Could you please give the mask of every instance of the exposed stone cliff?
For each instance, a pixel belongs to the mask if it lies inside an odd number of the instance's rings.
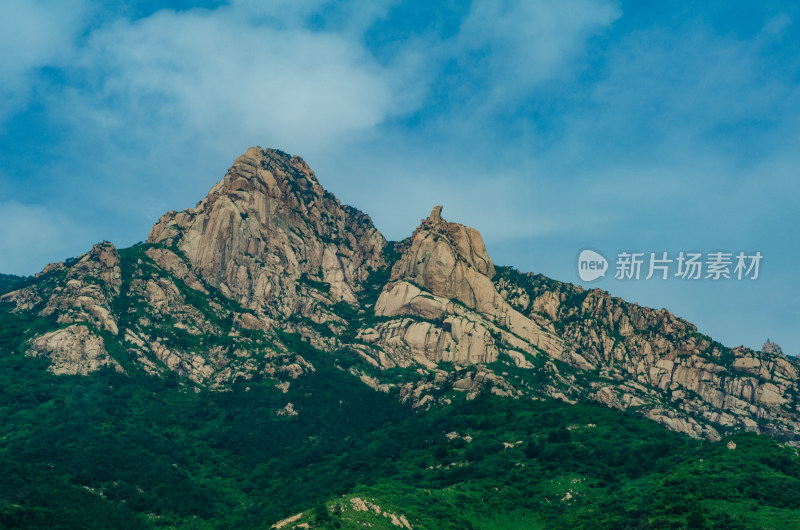
[[[365,214],[342,204],[320,185],[313,172],[300,157],[291,157],[279,151],[254,147],[238,158],[225,176],[195,208],[179,212],[169,212],[158,221],[151,231],[148,242],[175,248],[184,254],[195,271],[211,284],[250,309],[288,315],[304,309],[307,299],[297,288],[301,277],[328,284],[333,301],[354,302],[358,283],[366,278],[369,270],[384,266],[382,252],[386,242]]]
[[[664,310],[655,310],[626,302],[598,289],[589,291],[532,274],[524,275],[508,269],[495,280],[501,292],[518,310],[553,326],[564,340],[575,347],[587,360],[598,368],[590,396],[618,408],[638,407],[650,417],[678,430],[715,439],[731,428],[791,433],[800,431],[796,396],[798,391],[798,364],[778,351],[766,348],[760,353],[742,347],[728,348],[697,332],[696,327]]]
[[[365,214],[342,204],[322,187],[303,159],[279,151],[254,147],[238,158],[223,178],[195,208],[165,214],[153,227],[147,243],[118,251],[111,243],[100,243],[78,259],[51,265],[19,289],[0,297],[0,311],[10,312],[29,323],[18,350],[48,359],[53,373],[85,375],[100,369],[141,370],[154,376],[174,374],[198,385],[221,389],[237,380],[268,378],[285,391],[294,380],[316,369],[302,354],[312,347],[331,355],[337,365],[379,392],[392,392],[419,408],[448,404],[460,394],[472,399],[484,390],[513,399],[537,399],[546,394],[569,402],[591,398],[621,409],[633,409],[677,431],[714,440],[732,430],[756,430],[794,441],[800,434],[798,363],[768,341],[759,353],[742,347],[730,349],[697,332],[696,327],[664,310],[648,309],[611,296],[493,264],[478,230],[442,219],[442,206],[437,206],[406,241],[389,245]],[[295,411],[288,405],[275,414],[291,415]]]

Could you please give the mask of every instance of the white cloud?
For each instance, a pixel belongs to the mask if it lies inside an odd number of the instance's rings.
[[[630,33],[609,51],[605,76],[597,82],[592,91],[592,112],[576,118],[573,124],[583,128],[577,134],[585,138],[595,137],[612,146],[635,146],[639,155],[675,157],[688,155],[690,159],[708,155],[708,149],[732,149],[734,154],[751,151],[771,154],[787,133],[794,135],[800,112],[800,95],[793,74],[799,69],[796,57],[779,58],[770,49],[786,37],[781,33],[787,22],[780,18],[767,21],[761,32],[753,37],[744,39],[717,33],[701,22],[688,22],[677,28],[650,28]]]
[[[609,27],[621,14],[615,2],[603,0],[563,0],[559,2],[534,2],[523,0],[476,0],[472,5],[469,15],[461,27],[457,48],[464,67],[477,69],[489,87],[493,99],[507,102],[524,95],[538,83],[565,76],[572,77],[578,69],[576,62],[587,50],[588,39]]]
[[[66,120],[79,116],[90,119],[92,127],[133,135],[141,131],[150,139],[154,131],[182,142],[199,136],[211,143],[228,140],[242,150],[256,140],[297,151],[312,150],[338,140],[344,135],[372,128],[393,113],[404,110],[397,88],[403,81],[402,74],[376,63],[358,40],[342,34],[306,30],[300,26],[276,26],[250,9],[250,4],[240,2],[231,7],[183,12],[162,11],[136,22],[121,20],[94,32],[81,52],[80,66],[88,84],[68,97]],[[86,112],[75,113],[76,107]]]
[[[360,10],[357,19],[337,18],[329,29],[309,29],[308,19],[324,2],[287,2],[265,8],[262,2],[237,1],[213,10],[161,11],[135,21],[118,17],[92,27],[80,38],[62,42],[66,53],[56,82],[37,94],[58,140],[47,146],[47,196],[60,197],[54,208],[83,220],[101,218],[115,228],[114,243],[125,244],[145,238],[152,223],[164,211],[192,206],[223,174],[233,159],[251,145],[276,147],[307,157],[339,149],[351,138],[362,136],[390,117],[418,106],[426,85],[415,72],[421,66],[415,53],[398,53],[395,60],[377,61],[363,43],[363,32],[370,20],[386,15],[386,7]],[[350,7],[337,6],[344,14],[362,4],[356,2]]]
[[[533,147],[550,142],[539,135],[536,110],[537,105],[547,106],[567,92],[574,90],[575,83],[594,58],[593,39],[609,30],[622,13],[614,0],[566,0],[559,2],[516,0],[474,0],[454,36],[443,41],[431,40],[425,50],[426,67],[434,81],[429,102],[435,110],[423,114],[426,121],[413,132],[415,140],[424,134],[440,155],[445,145],[455,153],[470,152],[476,144],[509,152],[520,147],[533,156]]]
[[[43,67],[63,65],[71,58],[75,47],[75,40],[85,26],[88,10],[84,0],[3,0],[0,4],[0,69],[3,79],[0,85],[0,120],[16,112],[27,103],[36,80],[36,72]]]

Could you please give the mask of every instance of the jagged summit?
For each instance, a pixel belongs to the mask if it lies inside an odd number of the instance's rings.
[[[422,224],[431,227],[435,226],[443,222],[441,214],[443,207],[442,205],[436,205],[432,210],[430,216],[422,221]]]
[[[502,347],[531,352],[540,348],[555,357],[586,364],[576,353],[564,353],[564,345],[556,336],[513,309],[498,292],[491,280],[496,271],[478,231],[460,224],[445,221],[441,216],[442,206],[437,206],[415,231],[408,246],[392,269],[391,282],[385,286],[375,307],[377,316],[389,317],[413,314],[424,318],[443,319],[447,326],[413,324],[402,320],[376,326],[376,335],[369,335],[385,350],[394,352],[395,361],[404,357],[423,357],[433,361],[452,360],[463,362],[493,362]],[[480,315],[467,314],[451,301],[455,301]],[[396,340],[400,332],[402,339]]]
[[[283,181],[293,180],[295,185],[316,195],[324,195],[324,190],[320,185],[314,173],[301,157],[290,155],[279,150],[256,146],[250,148],[243,154],[236,159],[221,183],[225,191],[229,193],[241,190],[251,191],[256,188],[273,193],[278,193],[279,185]]]
[[[415,254],[423,252],[424,256],[417,256],[423,261],[431,261],[437,265],[440,260],[428,260],[427,256],[432,253],[441,252],[452,254],[453,259],[461,260],[468,266],[474,268],[481,274],[492,278],[495,274],[494,265],[486,250],[485,245],[480,234],[476,229],[456,223],[447,222],[441,215],[443,207],[439,205],[434,207],[429,217],[421,221],[420,225],[413,233],[411,239],[411,248],[416,245]],[[410,273],[396,266],[397,271],[393,271],[393,277]],[[452,251],[447,251],[443,248],[447,245]],[[405,264],[414,267],[413,263]],[[440,241],[443,246],[437,245]]]
[[[173,247],[185,254],[192,265],[207,280],[252,309],[267,311],[275,307],[284,314],[307,310],[295,287],[298,280],[305,275],[314,280],[328,282],[335,300],[355,301],[354,292],[372,269],[384,266],[382,254],[386,241],[373,225],[368,216],[354,209],[343,207],[336,198],[321,187],[312,171],[300,157],[291,157],[279,151],[254,147],[236,159],[223,180],[212,188],[207,197],[193,209],[165,214],[151,230],[148,242]]]
[[[449,404],[461,394],[471,399],[484,390],[511,398],[555,397],[569,402],[590,399],[621,409],[632,409],[681,433],[717,440],[727,432],[748,429],[800,441],[800,364],[769,341],[759,353],[745,348],[728,348],[697,332],[696,327],[672,314],[630,304],[597,289],[589,290],[493,264],[478,230],[444,219],[438,204],[406,240],[391,247],[365,214],[340,202],[323,188],[305,161],[277,150],[253,147],[237,158],[225,175],[194,208],[164,214],[153,227],[146,244],[119,250],[105,241],[77,259],[51,265],[19,289],[0,297],[0,310],[28,323],[13,350],[48,359],[54,373],[85,375],[105,367],[125,372],[141,370],[156,377],[173,373],[204,387],[225,388],[237,379],[266,378],[282,388],[316,369],[301,353],[300,343],[331,355],[337,368],[350,372],[378,392],[393,392],[419,409]]]
[[[781,347],[777,344],[768,339],[763,345],[761,350],[765,353],[772,354],[780,355],[784,355]]]

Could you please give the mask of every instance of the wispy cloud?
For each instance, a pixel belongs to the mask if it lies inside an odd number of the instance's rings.
[[[40,87],[39,75],[43,67],[65,67],[74,57],[78,37],[86,26],[89,10],[86,2],[82,0],[4,0],[0,5],[0,67],[3,79],[0,83],[0,121],[28,105],[31,95]]]
[[[383,16],[387,9],[365,8],[355,20],[343,19],[315,25],[309,20],[328,4],[321,2],[287,2],[283,4],[238,1],[215,9],[161,10],[138,20],[122,16],[94,23],[79,36],[69,18],[58,29],[54,47],[63,51],[49,55],[43,52],[17,68],[20,87],[31,74],[44,88],[37,93],[37,124],[46,119],[48,130],[58,131],[57,142],[41,146],[46,156],[48,196],[58,197],[53,206],[87,226],[89,233],[97,233],[95,219],[102,218],[118,228],[119,243],[126,244],[142,239],[158,213],[194,204],[221,175],[235,156],[251,145],[273,146],[304,155],[334,150],[352,136],[371,130],[385,119],[417,108],[425,88],[414,71],[419,66],[412,53],[398,53],[392,61],[377,61],[363,43],[363,29],[371,18]],[[8,171],[6,186],[13,188],[25,180],[41,177],[45,163],[31,173]],[[10,24],[26,24],[26,9],[10,10]],[[54,76],[36,75],[45,64],[58,65]]]
[[[469,71],[487,91],[481,95],[496,105],[514,105],[540,83],[557,78],[572,78],[579,69],[576,61],[584,60],[589,39],[608,28],[622,13],[615,2],[602,0],[566,0],[557,3],[543,2],[477,0],[471,4],[470,11],[461,27],[455,49],[460,66],[459,75]]]
[[[357,40],[338,34],[310,30],[282,22],[279,27],[238,3],[231,7],[183,12],[162,11],[140,21],[120,20],[94,32],[82,50],[79,71],[86,83],[67,100],[88,111],[92,126],[117,131],[122,129],[146,135],[155,128],[183,142],[205,134],[206,139],[231,143],[254,137],[299,150],[304,146],[314,149],[352,131],[370,128],[393,112],[402,111],[396,93],[400,75],[376,63]],[[71,110],[64,118],[75,116]]]
[[[755,161],[760,153],[770,153],[777,136],[786,132],[786,125],[795,124],[800,113],[800,93],[796,81],[800,59],[789,54],[774,57],[770,48],[792,43],[794,36],[785,33],[787,22],[782,16],[779,22],[768,18],[757,35],[744,38],[718,33],[700,21],[688,21],[679,26],[649,28],[628,34],[609,52],[606,75],[593,86],[591,95],[592,113],[583,115],[592,119],[574,120],[593,129],[605,148],[630,155],[634,149],[641,156],[668,156],[678,150],[680,154],[710,149]],[[650,149],[642,153],[642,143]]]

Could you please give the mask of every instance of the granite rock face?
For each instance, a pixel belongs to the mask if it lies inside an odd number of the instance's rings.
[[[784,434],[792,439],[800,429],[800,415],[796,396],[798,389],[798,362],[766,347],[760,353],[743,347],[728,348],[697,332],[696,327],[664,310],[656,310],[628,303],[597,289],[589,291],[532,274],[507,273],[497,280],[499,289],[512,304],[525,314],[539,315],[545,325],[549,322],[560,330],[560,335],[597,368],[597,377],[591,384],[590,397],[618,408],[638,407],[649,417],[679,431],[718,440],[723,432],[742,429]]]
[[[46,299],[46,306],[40,311],[43,316],[57,315],[57,323],[62,324],[82,322],[93,325],[116,335],[118,331],[117,323],[111,309],[111,303],[119,295],[121,284],[121,275],[119,255],[112,243],[104,242],[95,245],[90,251],[79,258],[75,263],[68,267],[61,263],[49,265],[41,274],[45,274],[62,271],[65,278],[50,290],[41,290],[35,286],[23,288],[0,297],[0,301],[13,303],[16,310],[29,310]]]
[[[470,400],[485,391],[512,399],[540,399],[545,395],[572,403],[589,398],[615,408],[635,410],[675,431],[715,440],[735,430],[758,430],[800,446],[800,364],[769,341],[757,352],[743,347],[727,348],[667,311],[640,307],[609,295],[493,264],[478,230],[445,220],[438,205],[406,241],[388,243],[364,213],[342,204],[320,184],[302,158],[255,146],[238,158],[222,180],[194,208],[165,214],[152,228],[147,243],[118,251],[110,242],[99,243],[78,259],[51,264],[23,287],[0,297],[0,309],[30,323],[18,351],[49,359],[53,373],[86,375],[101,369],[141,370],[155,377],[176,375],[188,384],[222,390],[236,380],[268,379],[285,392],[294,381],[317,370],[306,353],[312,349],[378,392],[395,393],[399,399],[421,409],[447,405],[460,396]],[[290,416],[297,412],[289,404],[275,413]]]
[[[783,352],[780,346],[777,344],[768,340],[762,345],[762,352],[768,354],[774,354],[783,355]]]
[[[72,325],[65,328],[49,332],[35,338],[31,343],[30,353],[35,356],[48,357],[51,362],[50,369],[53,373],[61,375],[86,375],[99,369],[108,366],[122,372],[122,370],[118,363],[110,357],[105,348],[103,339],[93,332],[86,326]]]
[[[385,266],[382,256],[386,241],[365,214],[343,205],[320,185],[313,172],[301,158],[289,156],[279,151],[254,147],[238,158],[225,176],[195,208],[179,212],[169,212],[158,221],[151,231],[148,242],[176,249],[185,255],[193,270],[210,284],[252,310],[288,315],[303,310],[308,298],[299,285],[302,278],[328,284],[333,301],[355,302],[355,292],[370,270]]]
[[[390,320],[364,332],[361,336],[365,341],[377,344],[396,362],[403,363],[403,358],[423,356],[432,361],[450,361],[470,364],[495,362],[501,348],[512,348],[533,354],[538,350],[568,362],[575,360],[559,338],[512,308],[496,289],[491,279],[495,274],[495,267],[487,253],[481,236],[476,230],[459,224],[446,222],[441,216],[442,207],[438,205],[414,232],[406,249],[392,268],[391,280],[383,289],[375,305],[375,315],[379,317],[397,317],[414,316],[427,321],[413,321],[403,318]]]
[[[86,374],[105,366],[120,367],[107,353],[100,330],[116,336],[119,332],[117,319],[112,308],[114,300],[119,296],[122,283],[119,255],[116,248],[109,242],[97,244],[87,253],[68,266],[62,263],[49,265],[40,275],[58,275],[58,280],[48,288],[38,284],[20,289],[0,297],[0,302],[11,303],[17,312],[35,310],[42,317],[49,317],[59,328],[36,337],[31,342],[30,354],[51,358],[51,371],[58,374]]]

